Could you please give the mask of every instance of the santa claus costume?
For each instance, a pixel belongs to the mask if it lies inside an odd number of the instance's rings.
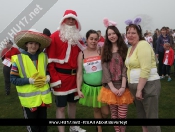
[[[81,41],[81,37],[79,31],[81,30],[81,26],[79,20],[78,20],[76,12],[72,10],[66,10],[60,22],[58,30],[56,31],[50,36],[52,40],[50,47],[47,48],[46,53],[47,51],[49,65],[48,66],[48,70],[50,74],[51,78],[50,84],[53,89],[53,94],[57,97],[56,102],[57,108],[60,107],[66,107],[67,102],[74,102],[78,101],[79,97],[78,97],[76,81],[77,60],[78,55],[82,48],[84,48],[83,42]],[[69,19],[73,21],[75,21],[75,25],[70,25],[65,22]],[[71,101],[69,101],[70,96],[71,94]],[[84,131],[76,131],[79,132],[86,132]]]
[[[73,93],[77,91],[76,80],[77,59],[80,49],[79,47],[81,44],[81,36],[78,36],[79,33],[73,36],[70,35],[74,33],[70,33],[67,31],[65,30],[70,30],[67,28],[72,28],[65,24],[64,25],[64,20],[67,18],[74,18],[76,21],[76,27],[79,31],[81,30],[81,26],[77,18],[76,12],[75,12],[71,10],[67,10],[64,15],[60,23],[60,25],[59,30],[58,30],[51,35],[51,37],[52,41],[50,46],[47,50],[49,65],[49,67],[48,67],[51,77],[51,84],[50,84],[53,89],[53,94],[56,95],[67,95]],[[58,88],[54,86],[60,85],[61,83],[61,87],[59,88]],[[75,98],[76,100],[78,96],[75,96]],[[78,43],[80,45],[78,46],[77,45]],[[79,40],[74,40],[77,39]]]

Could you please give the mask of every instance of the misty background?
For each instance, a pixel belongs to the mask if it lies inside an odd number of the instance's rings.
[[[41,19],[35,23],[31,28],[37,29],[38,31],[42,32],[44,28],[49,28],[52,33],[57,30],[60,21],[66,9],[72,9],[76,11],[80,22],[82,27],[81,33],[84,37],[86,32],[90,29],[101,30],[103,36],[105,33],[105,28],[103,24],[103,18],[105,17],[116,22],[118,28],[121,33],[125,33],[125,28],[126,26],[124,22],[128,19],[133,19],[138,16],[142,17],[142,22],[141,24],[143,32],[147,30],[153,32],[156,28],[160,28],[163,26],[167,26],[171,29],[175,29],[175,25],[174,24],[175,20],[174,13],[175,0],[169,0],[165,1],[161,0],[58,0],[58,2],[40,18]],[[0,32],[1,32],[29,5],[33,0],[15,0],[17,1],[11,0],[1,0],[0,9],[0,16],[1,20],[0,25]],[[43,1],[45,0],[40,0]]]

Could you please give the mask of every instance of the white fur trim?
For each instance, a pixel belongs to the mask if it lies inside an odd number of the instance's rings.
[[[31,31],[40,33],[38,30],[34,29],[30,29],[27,31]]]
[[[64,62],[68,62],[70,56],[71,48],[72,45],[68,43],[68,47],[66,52],[66,56]],[[78,40],[77,45],[80,49],[81,51],[82,49],[82,51],[86,49],[85,45],[84,47]]]
[[[78,41],[77,45],[81,51],[85,50],[87,47],[82,45],[79,41]]]
[[[53,83],[50,83],[50,86],[53,87],[54,87],[61,84],[61,80],[58,81]]]
[[[53,58],[48,59],[48,63],[54,62],[57,63],[63,64],[64,62],[68,62],[70,56],[71,48],[71,44],[68,44],[67,50],[66,51],[66,55],[64,60],[56,59],[51,59]]]
[[[81,25],[77,17],[78,16],[76,16],[72,14],[67,14],[69,15],[65,15],[61,20],[59,26],[60,27],[61,27],[61,25],[65,19],[70,17],[75,19],[77,21],[78,25],[78,28],[80,32],[81,30]],[[58,28],[58,30],[59,29],[61,28]]]
[[[77,88],[73,89],[70,89],[72,90],[62,92],[58,91],[54,91],[53,89],[53,94],[56,95],[67,95],[72,93],[77,92]]]
[[[48,63],[54,62],[57,63],[63,64],[64,62],[64,60],[56,59],[51,59],[53,58],[49,59],[48,58]]]
[[[68,43],[68,45],[66,53],[65,60],[63,61],[68,62],[70,56],[71,48],[71,44]]]

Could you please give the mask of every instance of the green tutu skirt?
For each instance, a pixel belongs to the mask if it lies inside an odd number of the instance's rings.
[[[82,85],[82,92],[84,96],[84,98],[80,98],[79,100],[79,104],[86,106],[92,107],[96,107],[100,108],[105,105],[105,104],[98,101],[98,96],[102,87],[103,86],[98,86],[96,87],[90,86],[84,83]]]

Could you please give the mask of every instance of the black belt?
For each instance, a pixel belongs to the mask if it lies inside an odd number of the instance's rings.
[[[93,87],[98,87],[103,85],[94,85],[88,84],[84,81],[85,84]]]
[[[60,73],[72,75],[76,75],[76,71],[78,70],[74,69],[68,69],[56,68],[56,71]]]

